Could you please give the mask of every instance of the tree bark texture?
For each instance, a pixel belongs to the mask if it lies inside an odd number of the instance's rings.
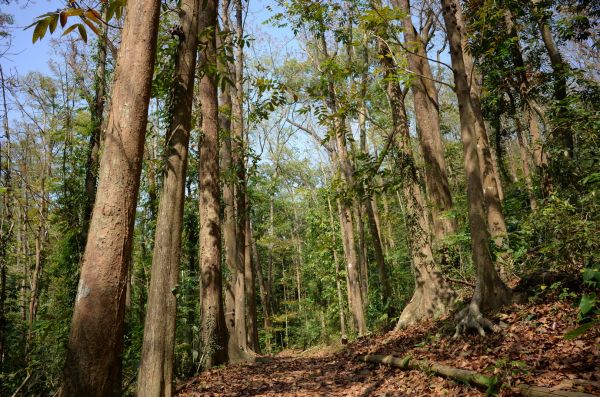
[[[550,59],[554,78],[554,98],[558,102],[559,110],[557,116],[557,122],[554,133],[557,135],[566,150],[566,158],[573,158],[574,146],[573,136],[570,129],[567,125],[568,121],[563,119],[567,116],[566,104],[562,103],[567,97],[567,74],[569,67],[563,58],[559,48],[554,39],[548,20],[548,10],[542,8],[542,0],[531,0],[534,16],[536,17],[541,36]]]
[[[260,353],[257,318],[256,296],[255,279],[255,268],[252,262],[258,258],[252,258],[252,249],[250,214],[247,212],[246,221],[246,230],[245,237],[246,241],[245,246],[245,262],[244,271],[246,295],[246,306],[247,344],[249,349],[257,353]]]
[[[451,210],[453,204],[446,169],[444,150],[441,134],[439,112],[438,92],[434,84],[434,80],[425,49],[425,44],[413,25],[410,13],[410,0],[393,0],[394,6],[402,10],[407,15],[403,18],[405,46],[411,51],[407,53],[409,70],[414,74],[411,84],[419,140],[425,163],[425,181],[429,198],[431,202],[433,225],[433,235],[436,242],[440,241],[443,237],[456,231],[456,223],[453,219],[443,216],[443,212]]]
[[[483,207],[484,201],[476,140],[477,136],[475,126],[477,119],[471,100],[471,88],[468,83],[464,60],[460,31],[456,16],[458,10],[456,0],[441,0],[442,10],[448,37],[457,97],[459,104],[461,135],[463,146],[465,172],[467,181],[468,216],[471,235],[472,257],[476,268],[477,282],[474,296],[464,319],[479,318],[479,310],[484,310],[496,308],[508,302],[510,297],[510,292],[499,276],[494,267],[488,245],[489,233],[486,225]]]
[[[250,221],[250,235],[252,254],[252,262],[257,280],[259,285],[259,291],[262,309],[263,311],[263,318],[264,330],[266,334],[265,341],[265,347],[268,353],[271,349],[270,343],[271,321],[271,313],[270,309],[271,305],[269,301],[268,289],[263,274],[262,267],[259,260],[259,256],[251,220]],[[257,354],[260,351],[256,350]]]
[[[479,167],[481,171],[482,184],[487,222],[490,233],[498,248],[504,247],[507,234],[506,224],[502,209],[499,184],[501,183],[499,177],[495,171],[494,161],[492,157],[488,135],[486,130],[480,103],[481,83],[482,78],[479,72],[475,67],[473,59],[467,48],[466,24],[463,17],[462,6],[456,1],[455,18],[457,22],[457,33],[460,37],[462,56],[464,62],[466,79],[469,89],[474,118],[473,119],[477,141]]]
[[[552,190],[552,184],[548,170],[548,160],[543,145],[535,112],[538,111],[542,114],[539,116],[545,119],[545,114],[535,98],[530,95],[531,85],[526,70],[526,66],[519,43],[519,33],[514,22],[514,16],[510,9],[506,9],[504,13],[504,18],[507,29],[513,41],[511,51],[514,65],[517,72],[517,76],[519,87],[519,91],[523,104],[523,113],[526,115],[533,148],[533,156],[534,162],[539,171],[541,190],[544,196],[548,196]]]
[[[98,189],[84,254],[68,345],[61,392],[61,396],[118,396],[121,392],[121,357],[127,273],[132,244],[133,227],[139,186],[156,43],[160,2],[156,0],[129,0],[113,86],[111,111],[108,118],[105,146],[100,163]]]
[[[242,352],[247,350],[246,303],[244,270],[245,266],[246,198],[245,152],[243,108],[244,101],[243,82],[243,67],[244,63],[243,52],[243,25],[242,4],[241,0],[233,0],[235,14],[234,39],[234,45],[235,53],[233,67],[233,78],[234,82],[232,100],[232,160],[236,178],[235,182],[236,230],[237,254],[234,290],[235,300],[234,318],[235,322],[235,338]]]
[[[529,157],[524,136],[521,122],[518,115],[515,115],[516,132],[519,149],[520,158],[522,163],[523,176],[524,178],[528,194],[530,205],[532,211],[537,211],[537,203],[534,192],[534,189],[529,166]]]
[[[106,75],[107,53],[107,43],[108,25],[103,23],[99,37],[97,53],[97,64],[96,73],[94,77],[94,101],[91,105],[91,118],[92,130],[90,135],[89,142],[86,165],[85,182],[86,198],[85,219],[88,224],[91,217],[96,195],[96,186],[98,175],[100,148],[102,137],[103,116],[106,98]],[[106,14],[108,7],[104,6],[104,16]],[[87,229],[82,232],[87,233]]]
[[[329,218],[332,235],[332,241],[333,247],[332,251],[333,259],[335,264],[336,280],[336,286],[338,302],[338,310],[340,325],[341,340],[347,340],[347,334],[344,303],[340,280],[340,274],[339,263],[336,249],[337,245],[335,234],[336,234],[332,206],[330,198],[327,198],[329,213]]]
[[[431,238],[431,230],[424,198],[419,182],[419,175],[411,148],[408,121],[405,111],[404,95],[396,79],[397,71],[387,45],[379,39],[378,46],[383,75],[387,85],[386,89],[391,111],[392,122],[398,150],[396,161],[397,167],[402,176],[402,200],[407,209],[405,215],[408,233],[407,237],[411,254],[415,277],[415,290],[410,302],[403,310],[397,324],[397,328],[405,327],[427,318],[432,318],[445,314],[451,309],[451,305],[454,299],[454,294],[440,272],[434,261]]]
[[[359,335],[364,335],[367,331],[367,327],[364,313],[363,296],[361,288],[359,261],[354,234],[352,214],[352,200],[348,198],[338,200],[342,242],[346,264],[348,281],[348,297],[350,308],[356,329]],[[346,123],[343,117],[339,116],[333,76],[329,76],[326,97],[326,103],[330,113],[336,115],[332,120],[331,126],[337,149],[336,155],[332,157],[332,163],[337,160],[338,168],[345,184],[351,190],[354,186],[354,179],[352,165],[350,161],[346,144]],[[321,33],[320,40],[322,55],[325,59],[329,59],[325,37]]]
[[[202,53],[204,74],[200,82],[200,95],[202,118],[202,138],[200,148],[199,175],[200,201],[199,205],[200,217],[200,236],[201,306],[202,315],[201,328],[201,337],[203,345],[203,366],[207,368],[228,362],[227,348],[228,336],[224,316],[222,291],[221,256],[220,187],[219,157],[217,81],[214,71],[217,61],[216,37],[218,0],[207,0],[200,17],[200,32],[206,32],[201,44],[203,49]]]
[[[185,186],[188,158],[194,88],[194,78],[197,54],[199,9],[201,0],[183,0],[179,10],[182,29],[175,62],[175,79],[172,91],[172,116],[165,143],[166,163],[163,173],[163,188],[158,208],[150,282],[140,365],[137,386],[137,397],[170,397],[174,394],[173,381],[173,372],[177,302],[176,298],[181,252],[181,242],[185,193]]]
[[[0,145],[0,176],[3,171],[4,177],[3,183],[6,190],[3,195],[3,211],[0,227],[0,372],[2,372],[5,359],[6,345],[6,329],[7,321],[5,305],[7,294],[6,295],[8,254],[10,251],[9,246],[13,238],[14,223],[13,218],[13,199],[11,170],[12,168],[11,137],[9,123],[8,106],[6,96],[6,88],[4,75],[2,66],[0,64],[0,80],[3,104],[2,108],[3,112],[3,130],[5,138],[5,145],[6,169],[2,170],[2,166],[4,163],[2,159],[2,149]]]

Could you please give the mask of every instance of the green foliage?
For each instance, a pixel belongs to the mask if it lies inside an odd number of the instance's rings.
[[[583,269],[583,279],[586,289],[579,302],[579,310],[578,319],[581,324],[580,326],[568,332],[565,336],[566,339],[574,339],[600,324],[600,303],[599,299],[600,295],[600,262],[596,262]]]
[[[91,8],[81,8],[74,2],[69,2],[68,7],[62,10],[46,13],[38,17],[35,22],[25,28],[27,29],[34,27],[32,38],[33,43],[43,38],[48,33],[53,34],[59,22],[64,31],[62,36],[67,35],[76,29],[84,42],[87,42],[87,29],[89,29],[97,35],[100,35],[100,28],[111,19],[114,15],[120,18],[122,14],[125,4],[124,0],[114,0],[109,5],[109,10],[108,21],[104,21],[101,16],[99,11]],[[76,23],[64,29],[70,17],[76,17],[83,23]]]

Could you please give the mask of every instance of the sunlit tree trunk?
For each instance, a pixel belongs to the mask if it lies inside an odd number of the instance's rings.
[[[519,85],[519,93],[524,104],[523,109],[527,122],[532,142],[534,162],[539,171],[541,182],[541,191],[544,196],[548,196],[552,190],[552,184],[548,170],[548,161],[547,156],[543,148],[543,143],[535,113],[540,113],[540,117],[545,119],[545,113],[535,98],[530,95],[531,87],[526,71],[526,66],[519,43],[519,33],[516,26],[513,13],[507,8],[504,13],[504,19],[508,31],[513,41],[511,48],[512,58],[516,68]]]
[[[413,97],[419,140],[425,163],[425,179],[428,197],[431,202],[434,240],[438,241],[448,234],[456,232],[456,222],[451,218],[443,216],[443,212],[450,210],[453,206],[446,169],[443,144],[441,136],[439,113],[438,93],[434,83],[434,78],[428,61],[423,38],[415,29],[410,13],[410,0],[392,0],[393,4],[404,12],[406,16],[403,18],[405,46],[408,50],[407,55],[409,69],[414,75],[411,80],[411,89]],[[428,31],[422,33],[428,36]]]
[[[228,335],[225,323],[222,290],[221,256],[220,187],[219,159],[217,78],[214,72],[217,62],[216,36],[218,0],[207,0],[201,14],[199,31],[205,33],[201,40],[203,65],[205,72],[200,83],[200,95],[202,118],[202,130],[203,134],[200,148],[199,175],[200,246],[201,292],[201,310],[202,314],[201,335],[203,346],[203,365],[207,368],[224,363],[228,361],[227,347]]]
[[[244,102],[243,81],[244,77],[243,72],[244,61],[243,46],[243,25],[242,4],[241,0],[233,0],[235,15],[234,32],[234,45],[233,78],[234,82],[232,100],[232,160],[236,176],[235,185],[236,223],[236,237],[237,247],[236,274],[234,286],[235,304],[234,316],[235,320],[235,337],[242,352],[247,350],[246,302],[244,271],[245,263],[246,198],[244,124],[244,115],[243,108]]]
[[[176,299],[181,253],[181,240],[189,143],[190,135],[198,34],[198,24],[200,0],[183,0],[179,11],[182,29],[175,62],[175,81],[172,91],[172,113],[165,144],[166,162],[163,178],[163,188],[158,208],[150,282],[139,373],[138,372],[137,396],[171,397],[174,393],[173,374],[176,318],[177,304]]]
[[[253,264],[257,280],[258,280],[260,297],[263,314],[264,328],[266,336],[265,339],[265,347],[268,353],[271,351],[271,339],[270,335],[271,329],[271,312],[270,310],[271,306],[267,292],[268,291],[264,276],[263,277],[262,267],[259,260],[259,256],[251,220],[250,223],[250,235],[252,254],[252,264]]]
[[[396,79],[397,69],[386,44],[380,39],[378,43],[379,57],[386,84],[386,91],[390,107],[393,128],[398,150],[396,161],[396,168],[402,177],[402,200],[406,208],[407,239],[409,244],[415,278],[415,290],[411,300],[401,313],[397,326],[399,328],[408,326],[424,319],[440,316],[448,312],[454,299],[454,294],[445,280],[434,262],[431,238],[431,230],[424,198],[419,183],[419,173],[416,166],[410,142],[410,136],[404,101],[404,95]]]
[[[229,272],[229,279],[224,281],[224,288],[225,320],[229,335],[228,346],[228,357],[231,362],[243,360],[241,348],[237,340],[236,327],[235,323],[236,303],[235,289],[237,285],[239,256],[238,252],[239,246],[237,238],[236,202],[235,197],[236,171],[235,165],[232,161],[232,119],[233,107],[231,91],[236,88],[228,84],[222,90],[220,94],[219,113],[219,127],[221,132],[220,151],[220,166],[222,178],[223,218],[222,220],[225,264]],[[229,49],[232,45],[229,15],[229,2],[224,0],[221,4],[223,23],[223,32],[217,38],[217,45]],[[218,57],[218,69],[224,75],[230,75],[229,65]]]
[[[333,258],[335,265],[336,283],[336,287],[338,302],[338,310],[340,325],[340,330],[342,341],[347,340],[347,335],[345,313],[345,309],[343,295],[340,280],[340,273],[339,264],[336,247],[337,247],[335,226],[333,214],[333,210],[330,198],[328,196],[327,200],[328,204],[330,226],[332,234],[332,250]]]
[[[498,248],[504,247],[507,235],[507,231],[505,219],[502,210],[502,205],[499,192],[499,188],[500,180],[494,169],[494,161],[492,157],[488,135],[486,130],[480,103],[481,85],[481,76],[479,72],[475,67],[472,57],[467,48],[466,25],[463,16],[461,5],[456,1],[455,18],[459,27],[457,31],[460,36],[461,46],[465,68],[466,79],[469,86],[472,106],[474,110],[474,123],[477,140],[478,155],[479,167],[481,171],[482,181],[482,187],[484,192],[485,208],[487,219],[487,224],[490,233]]]
[[[274,243],[275,239],[274,218],[274,192],[272,192],[269,202],[269,235],[270,239],[268,249],[268,258],[266,282],[266,300],[269,305],[270,313],[274,313],[273,296],[273,277],[274,255]],[[267,338],[270,342],[271,334],[271,328],[268,328]],[[277,177],[277,170],[276,170],[274,178],[276,181]]]
[[[520,119],[515,115],[516,131],[517,139],[518,141],[520,158],[522,163],[523,174],[526,185],[527,190],[531,208],[534,212],[537,208],[537,204],[536,199],[534,194],[533,185],[530,172],[529,163],[529,158],[525,141],[523,134],[522,125]]]
[[[11,176],[12,166],[11,139],[6,91],[4,74],[2,66],[0,64],[0,87],[2,91],[3,111],[3,122],[2,124],[5,142],[4,154],[0,144],[0,179],[3,174],[3,187],[6,189],[3,194],[3,210],[1,214],[0,225],[0,372],[3,372],[6,350],[5,343],[6,339],[5,335],[5,331],[7,324],[5,306],[9,244],[11,243],[15,224],[13,213],[13,197]]]
[[[96,72],[94,78],[94,93],[93,104],[91,104],[91,130],[86,163],[85,184],[86,197],[85,220],[89,225],[96,195],[96,186],[98,175],[98,171],[100,152],[100,147],[102,136],[103,114],[106,101],[106,86],[107,44],[108,24],[103,24],[98,38],[97,59],[97,63]],[[108,7],[104,5],[103,16],[106,17]],[[84,229],[84,234],[88,231]]]
[[[550,59],[554,78],[554,99],[559,102],[558,107],[557,121],[554,133],[558,136],[566,150],[565,154],[567,158],[573,158],[574,146],[573,136],[568,125],[568,120],[563,120],[566,116],[566,104],[562,103],[567,97],[567,74],[569,67],[565,61],[553,36],[552,31],[548,22],[550,10],[545,9],[542,0],[531,0],[534,16],[537,20],[542,40]]]
[[[359,263],[353,227],[352,210],[352,200],[348,198],[339,199],[339,214],[344,252],[346,264],[348,281],[348,295],[350,307],[356,329],[359,335],[364,335],[367,331],[361,287]],[[337,149],[336,158],[340,173],[346,185],[352,188],[354,184],[352,167],[349,157],[346,144],[346,124],[344,119],[338,115],[338,109],[334,83],[330,74],[328,82],[326,102],[330,112],[335,115],[332,120],[332,129]],[[324,35],[320,33],[320,47],[321,55],[327,60],[329,56]]]
[[[29,320],[28,341],[27,345],[30,350],[33,336],[33,328],[37,315],[39,302],[40,284],[40,280],[42,276],[43,267],[45,259],[44,256],[44,250],[47,238],[47,233],[45,223],[45,219],[47,219],[47,206],[48,198],[45,192],[45,177],[42,178],[41,204],[39,210],[39,221],[40,223],[36,231],[35,238],[35,267],[31,278],[29,306],[28,308],[29,312],[28,318]]]
[[[464,59],[459,25],[456,18],[457,6],[455,0],[441,0],[442,10],[449,42],[456,90],[458,100],[461,131],[461,138],[463,145],[465,172],[467,180],[468,213],[471,239],[473,263],[476,267],[477,282],[475,292],[470,304],[461,314],[458,329],[474,327],[483,332],[484,327],[490,324],[481,315],[482,311],[498,307],[510,301],[510,291],[500,278],[494,267],[488,245],[489,233],[485,223],[485,216],[483,208],[484,202],[481,173],[478,160],[476,124],[477,123],[476,110],[471,101],[471,88],[468,82]]]
[[[353,218],[356,224],[355,231],[356,229],[358,239],[357,244],[357,253],[360,281],[363,305],[366,307],[368,306],[368,265],[365,227],[363,217],[365,206],[356,200],[353,204]]]
[[[247,306],[246,310],[247,328],[247,341],[249,349],[257,353],[261,352],[260,351],[257,318],[255,278],[255,266],[253,266],[253,261],[258,261],[258,257],[253,258],[252,253],[252,246],[250,214],[248,213],[246,218],[245,249],[245,263],[244,272],[246,292],[246,300]]]
[[[108,119],[105,144],[100,163],[98,189],[81,268],[81,272],[68,345],[61,392],[61,396],[117,396],[121,394],[121,357],[127,269],[131,252],[135,212],[140,180],[140,176],[152,76],[153,72],[160,2],[156,0],[128,0],[120,51],[118,56],[112,94],[112,104]]]
[[[386,228],[386,233],[385,235],[387,242],[386,246],[388,246],[390,250],[394,251],[396,249],[396,245],[391,218],[391,212],[389,206],[389,202],[386,194],[384,192],[381,197],[382,197],[384,217],[384,220]]]
[[[388,265],[386,264],[379,223],[378,215],[375,211],[376,207],[375,197],[365,197],[362,203],[363,213],[366,213],[368,224],[370,234],[376,263],[377,263],[378,273],[381,289],[381,297],[383,305],[387,306],[387,310],[389,318],[395,315],[395,309],[391,307],[392,289]],[[367,109],[363,99],[361,102],[362,111],[359,115],[360,141],[361,153],[367,154],[367,145],[365,119],[363,113],[366,113]],[[361,95],[366,95],[366,76],[363,76],[363,81],[361,91]]]

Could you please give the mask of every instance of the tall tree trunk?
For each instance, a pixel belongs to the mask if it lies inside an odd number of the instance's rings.
[[[483,333],[483,327],[489,325],[481,315],[481,311],[498,307],[510,301],[510,291],[500,278],[494,267],[488,245],[489,233],[485,223],[485,217],[483,208],[484,202],[481,173],[479,165],[476,141],[477,137],[475,126],[477,122],[476,111],[471,102],[471,88],[467,80],[459,25],[456,18],[457,7],[456,0],[441,0],[442,9],[448,38],[458,101],[461,131],[461,138],[463,145],[465,171],[467,180],[467,193],[473,262],[476,267],[477,283],[474,295],[470,304],[461,314],[458,329],[469,327],[474,327]]]
[[[6,295],[7,270],[9,246],[12,240],[14,226],[13,215],[12,183],[11,180],[12,164],[11,143],[6,92],[5,80],[2,67],[0,64],[0,81],[2,92],[3,108],[3,131],[5,138],[5,155],[6,159],[4,163],[2,157],[2,149],[0,144],[0,176],[4,173],[4,180],[3,180],[5,191],[3,195],[3,210],[0,228],[0,372],[4,371],[3,370],[6,351],[5,343],[6,339],[5,335],[5,331],[7,323],[5,307]],[[6,165],[4,171],[2,168],[5,163]]]
[[[250,222],[250,235],[252,254],[252,261],[255,273],[258,280],[261,304],[263,311],[264,330],[266,335],[265,340],[265,347],[267,352],[271,352],[271,339],[270,335],[271,329],[271,313],[267,286],[262,271],[262,267],[259,261],[259,257],[251,221]],[[255,351],[259,353],[259,350]]]
[[[223,208],[224,219],[222,219],[225,263],[230,275],[230,279],[224,281],[225,297],[225,319],[228,332],[230,336],[228,343],[228,354],[230,361],[237,361],[241,360],[241,351],[237,341],[235,330],[235,299],[234,290],[238,273],[237,274],[238,247],[236,235],[235,198],[234,193],[235,189],[234,185],[234,181],[230,174],[233,169],[231,158],[231,99],[229,87],[226,87],[225,91],[221,93],[220,110],[219,117],[222,134],[220,154],[221,162],[221,172],[224,176],[222,186],[222,191],[224,210]]]
[[[393,231],[393,227],[391,218],[391,214],[389,206],[389,202],[386,194],[383,192],[382,197],[384,214],[384,218],[386,225],[386,238],[388,243],[386,245],[392,250],[396,250],[396,244]]]
[[[296,206],[296,201],[294,197],[294,191],[292,187],[290,190],[292,203],[293,213],[292,239],[292,244],[295,245],[296,252],[293,256],[293,262],[295,266],[296,280],[296,291],[298,306],[298,311],[301,312],[302,311],[301,304],[301,276],[302,250],[302,244],[299,233],[298,229],[299,219]]]
[[[342,342],[347,339],[347,335],[344,303],[340,280],[340,273],[339,264],[336,247],[337,247],[335,227],[333,215],[333,211],[331,201],[329,197],[327,198],[328,204],[330,225],[332,233],[332,248],[333,258],[335,265],[336,282],[336,286],[339,312],[340,330]]]
[[[237,338],[235,324],[236,302],[235,289],[238,275],[239,245],[236,237],[237,233],[235,193],[235,166],[232,161],[232,98],[231,94],[232,86],[226,85],[220,94],[219,126],[221,131],[220,153],[221,165],[221,173],[224,177],[222,185],[223,209],[224,219],[222,219],[225,261],[224,262],[229,272],[229,280],[224,280],[225,296],[225,320],[229,335],[228,348],[228,354],[230,362],[243,361],[241,350]],[[230,47],[232,45],[229,16],[229,1],[223,1],[222,5],[223,31],[224,40],[221,44],[218,35],[217,39],[218,46]],[[224,75],[229,74],[228,65],[219,58],[217,61],[220,72]]]
[[[387,253],[387,248],[385,244],[385,240],[382,229],[381,221],[379,213],[378,201],[376,195],[372,195],[370,202],[371,210],[373,214],[376,226],[378,233],[378,237],[381,244],[382,252]]]
[[[564,120],[567,114],[566,104],[562,103],[567,97],[567,74],[569,70],[569,66],[564,60],[558,46],[555,41],[550,27],[548,22],[549,18],[548,13],[552,11],[542,9],[542,0],[531,0],[534,15],[537,20],[543,42],[550,59],[554,78],[554,99],[559,102],[558,106],[557,123],[555,128],[555,132],[566,150],[566,157],[570,159],[573,158],[574,145],[573,136],[569,127],[567,126],[568,120]]]
[[[176,299],[181,253],[181,238],[182,234],[186,176],[190,135],[198,36],[198,24],[200,0],[183,0],[179,12],[182,29],[175,62],[175,83],[172,90],[172,115],[165,143],[166,163],[163,176],[163,188],[159,204],[156,225],[150,282],[140,365],[137,386],[137,397],[149,396],[168,397],[174,395],[173,376],[175,335],[177,303]]]
[[[410,302],[403,310],[397,324],[397,328],[405,327],[421,320],[442,315],[448,312],[454,299],[454,294],[438,269],[434,261],[431,240],[431,230],[424,198],[419,183],[419,175],[413,156],[404,101],[404,95],[396,79],[397,71],[387,45],[380,39],[378,43],[379,57],[385,80],[387,84],[386,90],[390,106],[392,121],[392,125],[398,148],[397,166],[402,176],[402,198],[406,208],[406,219],[409,244],[415,276],[415,290]]]
[[[472,56],[468,51],[467,46],[466,25],[460,3],[455,2],[456,9],[455,16],[458,26],[458,32],[461,42],[462,57],[464,61],[466,78],[471,98],[471,104],[474,111],[474,118],[477,141],[479,167],[482,172],[482,182],[484,194],[485,209],[487,218],[487,224],[490,233],[496,244],[496,246],[500,248],[505,246],[507,231],[505,219],[502,210],[502,205],[499,192],[499,186],[500,182],[499,175],[495,173],[494,161],[492,157],[488,135],[486,130],[480,103],[481,83],[482,78],[479,72],[475,67]]]
[[[274,220],[274,193],[272,192],[269,203],[269,237],[270,235],[268,261],[266,284],[267,288],[266,290],[268,299],[267,300],[270,306],[270,312],[274,314],[273,297],[273,276],[274,254],[274,243],[275,239]],[[275,171],[275,180],[277,175],[277,170]]]
[[[245,250],[245,264],[244,271],[246,294],[246,310],[247,340],[248,348],[256,353],[260,352],[257,318],[256,298],[255,279],[255,272],[251,261],[255,260],[252,256],[252,251],[251,228],[249,212],[246,217]]]
[[[158,0],[129,0],[127,9],[113,87],[111,111],[108,118],[105,147],[100,162],[98,189],[83,259],[65,365],[61,396],[117,396],[121,394],[121,357],[127,269],[131,252],[135,213],[139,186],[155,52],[160,4]]]
[[[235,297],[235,337],[239,346],[243,351],[247,351],[247,342],[245,308],[245,289],[246,291],[244,272],[245,264],[246,198],[245,153],[243,107],[244,102],[243,81],[243,67],[244,63],[243,54],[243,27],[242,4],[241,0],[233,0],[235,12],[234,43],[235,52],[234,63],[234,94],[232,98],[232,160],[234,165],[236,178],[235,186],[236,210],[236,228],[237,250],[236,273],[234,289]]]
[[[357,252],[358,264],[360,275],[360,281],[363,305],[366,307],[368,306],[368,265],[365,228],[363,217],[365,209],[365,204],[361,202],[359,203],[356,199],[353,206],[354,218],[356,222],[356,228],[358,237]]]
[[[41,223],[36,231],[35,242],[35,267],[31,278],[29,307],[28,308],[28,327],[27,350],[29,351],[33,336],[33,328],[37,313],[39,293],[39,285],[42,274],[43,259],[42,250],[43,248],[45,231]],[[44,222],[45,215],[40,214],[40,222]],[[42,199],[45,200],[44,194]]]
[[[432,205],[433,235],[436,243],[445,236],[456,231],[456,222],[451,218],[445,217],[442,213],[451,209],[453,205],[446,169],[443,144],[441,136],[439,112],[438,92],[434,84],[434,78],[428,60],[423,39],[414,28],[410,12],[410,0],[392,0],[393,5],[406,13],[403,19],[404,29],[405,46],[411,50],[407,54],[409,70],[415,75],[411,81],[411,90],[413,94],[414,108],[420,145],[425,162],[425,181],[428,195]]]
[[[339,199],[339,213],[342,237],[342,241],[347,270],[348,284],[348,295],[351,313],[359,336],[367,332],[360,278],[359,259],[357,253],[353,227],[352,212],[352,199]],[[343,117],[339,116],[333,77],[330,72],[328,82],[326,102],[330,112],[334,115],[331,127],[337,146],[337,163],[342,177],[345,183],[350,189],[354,188],[353,172],[346,145],[346,123]],[[324,35],[320,34],[320,40],[322,55],[326,61],[330,59]]]
[[[98,177],[98,172],[100,152],[100,147],[102,136],[103,115],[106,99],[106,76],[107,54],[107,44],[108,24],[102,24],[101,30],[98,40],[96,72],[94,78],[94,93],[93,104],[91,104],[91,131],[89,141],[86,164],[85,183],[86,198],[85,211],[85,222],[83,233],[87,233],[87,229],[91,217],[96,195],[96,185]],[[108,6],[103,5],[103,17],[107,19]]]
[[[364,309],[362,301],[362,296],[360,282],[360,273],[357,267],[358,263],[358,259],[355,245],[351,212],[349,206],[344,204],[341,200],[338,200],[339,214],[341,229],[342,242],[346,264],[348,296],[349,304],[353,319],[353,323],[360,336],[367,332],[366,323],[364,316]]]
[[[373,203],[375,199],[366,195],[366,185],[361,193],[362,200],[361,205],[361,213],[367,215],[367,221],[379,274],[379,277],[382,289],[382,303],[388,307],[388,314],[391,316],[394,310],[390,308],[389,304],[392,294],[388,271],[385,259],[378,219],[375,215]],[[364,51],[364,64],[361,65],[362,69],[360,87],[360,96],[358,122],[360,134],[360,150],[363,155],[368,154],[367,143],[367,139],[366,116],[368,111],[365,99],[367,95],[368,81],[368,68],[369,62],[368,55],[368,51]],[[365,246],[365,271],[368,270],[366,251]],[[365,289],[368,297],[368,277],[366,277]],[[362,44],[367,45],[366,38],[366,34]],[[363,235],[363,243],[365,238]]]
[[[519,148],[519,152],[522,164],[523,174],[526,185],[527,190],[530,203],[531,210],[534,211],[537,209],[537,204],[536,199],[534,194],[533,185],[530,173],[529,164],[529,158],[523,134],[522,126],[519,117],[515,114],[516,132]]]
[[[205,72],[200,83],[200,93],[203,137],[200,148],[199,179],[200,244],[201,294],[201,307],[202,313],[201,334],[204,358],[203,363],[205,369],[228,361],[227,349],[228,335],[224,317],[222,290],[221,259],[220,184],[219,165],[217,80],[214,70],[217,63],[217,54],[216,41],[218,0],[206,0],[201,14],[199,32],[207,32],[202,39],[203,55],[203,68]]]
[[[390,281],[390,273],[387,265],[385,261],[385,257],[383,252],[378,225],[373,208],[373,200],[369,199],[366,204],[365,207],[367,214],[369,227],[372,240],[374,254],[378,268],[379,278],[381,286],[382,303],[387,306],[388,318],[390,318],[395,315],[395,308],[391,307],[392,289]]]
[[[540,172],[541,188],[543,195],[547,197],[552,191],[552,183],[548,169],[548,161],[547,156],[543,148],[543,144],[535,114],[537,112],[541,113],[540,116],[545,120],[545,114],[535,99],[530,94],[531,86],[526,71],[526,66],[519,43],[519,33],[514,22],[514,16],[509,8],[504,11],[504,19],[508,31],[513,41],[511,48],[513,62],[517,71],[517,76],[519,84],[519,91],[523,104],[523,111],[527,118],[530,132],[534,155],[534,162]]]

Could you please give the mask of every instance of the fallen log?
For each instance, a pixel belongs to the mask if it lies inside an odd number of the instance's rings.
[[[401,358],[389,355],[364,355],[357,358],[363,362],[383,364],[398,368],[405,370],[419,370],[428,373],[432,373],[443,377],[489,390],[494,390],[501,385],[497,377],[483,375],[475,371],[451,367],[446,365],[425,360],[416,360],[409,356]],[[522,384],[517,386],[518,389],[522,395],[530,397],[598,397],[587,393],[559,390],[554,390],[550,388]]]

